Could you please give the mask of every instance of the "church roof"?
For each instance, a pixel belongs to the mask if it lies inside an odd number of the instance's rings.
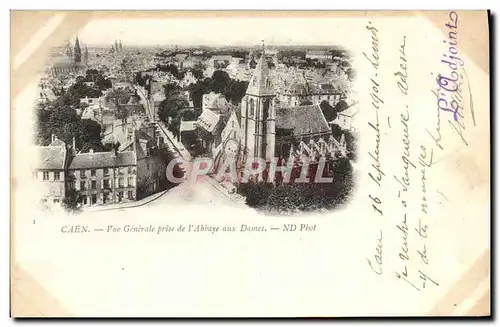
[[[276,108],[276,128],[285,129],[292,129],[295,136],[314,133],[329,133],[330,129],[319,105],[306,105],[304,106]]]
[[[264,55],[262,55],[258,61],[252,77],[250,80],[246,93],[247,94],[258,96],[275,95],[271,79],[269,75],[269,67]]]

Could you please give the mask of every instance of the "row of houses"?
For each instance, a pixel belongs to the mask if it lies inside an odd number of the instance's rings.
[[[166,183],[166,166],[161,157],[159,144],[155,142],[154,129],[145,127],[134,131],[133,139],[110,152],[95,152],[91,150],[86,153],[78,153],[75,148],[75,144],[69,145],[53,135],[51,143],[47,146],[37,146],[36,151],[39,157],[34,169],[34,175],[36,186],[42,191],[42,202],[52,205],[61,204],[70,190],[77,190],[80,196],[79,200],[81,207],[133,201],[157,192]]]

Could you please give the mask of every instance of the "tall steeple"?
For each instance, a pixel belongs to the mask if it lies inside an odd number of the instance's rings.
[[[269,76],[269,66],[267,61],[265,57],[265,53],[264,42],[262,48],[262,54],[258,61],[252,77],[249,83],[246,94],[257,96],[271,96],[276,95],[272,85],[271,80]]]
[[[258,61],[245,95],[242,101],[241,120],[241,124],[243,132],[242,148],[244,151],[244,157],[257,157],[262,158],[268,161],[274,158],[275,146],[275,98],[276,94],[269,73],[270,70],[265,55],[264,46],[263,44],[262,54]]]
[[[74,49],[74,59],[75,63],[80,63],[82,58],[81,57],[81,51],[78,35],[76,37]]]

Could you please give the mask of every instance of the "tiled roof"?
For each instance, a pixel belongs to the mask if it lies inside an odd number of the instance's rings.
[[[36,147],[39,157],[39,161],[36,166],[37,169],[52,170],[62,170],[65,168],[66,156],[66,149],[64,145],[62,146],[42,146]]]
[[[326,120],[321,110],[319,105],[306,105],[304,106],[277,108],[276,111],[276,128],[287,129],[293,129],[294,135],[299,136],[303,134],[318,133],[327,133],[331,131]]]
[[[127,166],[136,165],[136,157],[134,151],[120,152],[115,155],[114,151],[109,152],[105,152],[85,153],[76,154],[71,163],[68,169],[84,169],[99,168],[112,167]]]
[[[220,119],[220,115],[219,115],[208,109],[205,109],[199,117],[197,121],[197,125],[203,128],[209,132],[213,132],[218,123]]]

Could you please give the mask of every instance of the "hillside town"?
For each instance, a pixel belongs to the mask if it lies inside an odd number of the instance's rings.
[[[298,211],[318,202],[318,194],[332,191],[344,201],[350,191],[352,167],[356,159],[356,136],[355,119],[358,109],[353,84],[355,74],[349,52],[335,47],[283,47],[260,45],[244,47],[140,47],[124,44],[118,39],[108,46],[90,47],[77,37],[73,41],[54,49],[39,83],[36,107],[36,149],[40,158],[34,169],[34,177],[43,190],[42,203],[47,208],[62,207],[73,211],[106,208],[124,208],[130,205],[147,204],[153,198],[166,201],[177,185],[167,179],[167,168],[172,159],[182,159],[186,164],[200,157],[212,158],[214,164],[209,173],[207,188],[234,202],[241,202],[253,207],[272,207],[296,194]],[[222,165],[229,158],[234,158],[238,164],[238,174],[243,173],[245,161],[255,157],[270,162],[276,158],[283,160],[293,159],[298,171],[305,161],[316,163],[322,158],[327,158],[326,172],[336,180],[328,191],[315,189],[308,196],[304,190],[281,184],[279,179],[271,183],[266,182],[267,170],[244,185],[224,177]],[[177,164],[174,170],[175,176],[186,177],[187,169],[185,164]]]

